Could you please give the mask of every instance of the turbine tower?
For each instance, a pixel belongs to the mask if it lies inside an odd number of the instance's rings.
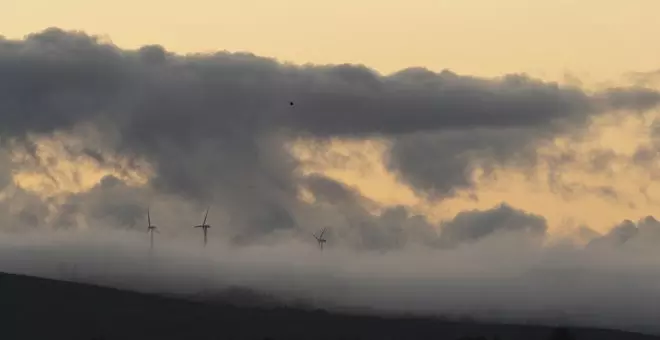
[[[204,246],[206,246],[207,242],[207,234],[208,228],[212,227],[206,223],[208,214],[210,207],[208,207],[202,224],[194,226],[194,228],[202,228],[204,235]]]
[[[326,228],[323,228],[319,236],[318,237],[314,234],[312,234],[317,241],[320,249],[322,252],[323,248],[323,244],[326,243],[327,240],[323,238],[323,236],[326,230]]]
[[[153,240],[154,240],[153,236],[154,232],[158,233],[157,226],[151,224],[150,217],[150,211],[148,208],[148,229],[147,231],[150,235],[150,249],[153,249]]]

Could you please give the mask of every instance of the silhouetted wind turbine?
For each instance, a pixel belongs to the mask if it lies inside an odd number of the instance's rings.
[[[206,246],[207,242],[207,231],[211,226],[207,224],[206,223],[207,218],[210,207],[208,207],[203,222],[201,225],[194,226],[194,228],[201,228],[203,229],[204,237],[204,246]]]
[[[318,237],[314,234],[312,234],[315,238],[316,239],[321,250],[323,250],[323,245],[326,241],[327,240],[323,238],[323,236],[326,230],[326,228],[323,228],[319,236]]]
[[[150,233],[150,249],[153,249],[153,234],[154,232],[158,233],[157,226],[151,224],[150,217],[150,211],[148,208],[148,233]]]

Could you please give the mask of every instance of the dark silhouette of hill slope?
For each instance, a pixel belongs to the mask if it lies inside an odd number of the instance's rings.
[[[370,316],[345,315],[317,310],[309,310],[281,307],[250,307],[218,302],[204,303],[169,297],[145,294],[75,283],[0,273],[0,339],[41,339],[45,340],[110,339],[280,339],[454,339],[544,340],[555,339],[633,340],[660,339],[657,337],[619,331],[588,329],[554,329],[550,327],[490,324],[463,322],[451,322],[428,318],[389,318]]]

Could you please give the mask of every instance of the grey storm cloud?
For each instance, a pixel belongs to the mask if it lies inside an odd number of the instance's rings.
[[[424,216],[414,214],[409,208],[402,206],[387,207],[376,216],[369,212],[370,201],[355,190],[342,183],[318,175],[310,177],[307,181],[307,187],[317,200],[335,207],[339,215],[346,216],[347,220],[342,224],[337,224],[329,231],[331,236],[336,235],[360,249],[389,250],[402,248],[410,244],[439,248],[454,247],[462,244],[475,242],[489,237],[510,233],[533,239],[541,239],[546,236],[547,225],[546,220],[541,216],[530,214],[512,207],[504,203],[487,210],[462,211],[452,219],[435,224],[430,223]]]
[[[285,230],[285,240],[293,238],[311,241],[310,234],[323,227],[329,227],[326,235],[334,245],[356,250],[377,251],[384,252],[404,249],[410,246],[432,248],[451,248],[464,244],[469,244],[503,234],[514,234],[529,239],[544,237],[547,226],[542,217],[526,213],[504,204],[485,210],[463,211],[454,218],[434,224],[422,215],[415,214],[409,207],[401,206],[382,207],[362,195],[355,189],[329,178],[318,175],[311,175],[305,179],[304,184],[314,197],[315,204],[300,205],[293,216],[287,215],[298,228]],[[21,231],[28,227],[43,227],[55,230],[68,230],[85,227],[101,230],[122,230],[146,232],[146,210],[151,209],[151,219],[164,234],[177,238],[184,234],[195,239],[196,233],[186,232],[204,213],[176,198],[150,207],[149,196],[154,193],[144,188],[130,186],[112,176],[106,176],[90,190],[69,195],[54,215],[46,222],[49,201],[42,201],[38,196],[16,187],[11,200],[0,200],[0,213],[4,230]],[[212,206],[209,222],[213,225],[211,238],[218,241],[222,238],[237,245],[258,244],[268,240],[268,234],[278,230],[267,223],[237,228],[223,224],[218,212],[219,206]],[[267,211],[263,218],[277,219],[276,213]],[[375,215],[370,209],[383,208]],[[20,207],[12,214],[12,207]],[[282,222],[270,221],[275,224]]]
[[[626,247],[647,244],[657,244],[660,240],[660,223],[652,216],[648,216],[636,222],[629,220],[625,220],[611,228],[606,234],[593,238],[588,244],[589,247],[601,247],[624,246]]]
[[[442,198],[454,195],[457,191],[472,188],[474,184],[471,171],[480,167],[487,171],[491,170],[493,164],[533,164],[535,151],[533,142],[552,135],[540,127],[534,128],[481,128],[470,131],[458,130],[451,130],[438,133],[429,131],[413,133],[393,137],[393,141],[385,157],[385,164],[387,168],[397,174],[399,178],[420,192],[427,194],[429,198]]]
[[[487,211],[464,211],[460,213],[452,220],[444,224],[442,230],[442,237],[449,242],[462,242],[479,239],[498,232],[521,232],[529,234],[533,236],[544,236],[547,229],[547,225],[545,219],[540,216],[526,213],[515,209],[505,204],[499,206]]]
[[[294,229],[301,206],[297,193],[303,176],[299,172],[299,161],[288,151],[287,143],[302,137],[319,139],[383,137],[393,142],[385,164],[418,191],[441,197],[471,186],[470,170],[480,158],[506,161],[529,152],[535,141],[586,122],[591,115],[613,109],[644,110],[658,104],[658,93],[642,88],[616,88],[590,95],[575,87],[564,87],[517,74],[491,79],[463,76],[447,71],[436,73],[416,67],[385,76],[360,65],[293,65],[246,53],[176,54],[154,45],[128,51],[86,34],[51,28],[19,40],[0,39],[0,139],[5,142],[28,141],[30,136],[66,132],[83,139],[85,148],[69,151],[111,167],[109,159],[120,157],[130,166],[144,160],[155,170],[149,186],[162,193],[179,195],[202,206],[213,202],[225,208],[233,223],[245,227],[246,233]],[[79,132],[91,128],[93,134]]]

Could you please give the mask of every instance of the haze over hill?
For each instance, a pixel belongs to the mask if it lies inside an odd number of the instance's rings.
[[[657,306],[653,298],[659,294],[660,262],[657,249],[648,247],[596,248],[581,250],[568,246],[543,246],[514,234],[496,236],[462,247],[449,249],[409,248],[384,253],[357,251],[339,243],[319,252],[313,239],[284,241],[268,245],[233,245],[217,241],[202,250],[200,238],[193,240],[177,239],[158,234],[155,252],[149,253],[147,235],[142,231],[80,231],[67,231],[30,233],[17,235],[3,234],[0,243],[0,268],[4,271],[98,284],[146,292],[193,297],[199,300],[211,300],[227,288],[238,287],[271,297],[280,302],[336,310],[352,310],[379,314],[400,313],[457,317],[468,316],[489,321],[590,326],[660,333],[656,320]]]
[[[463,320],[459,322],[426,318],[365,316],[331,313],[321,310],[305,310],[282,306],[260,307],[247,307],[218,302],[214,303],[193,303],[189,301],[64,282],[10,275],[0,273],[0,293],[4,308],[0,312],[0,316],[6,323],[2,330],[2,336],[8,338],[87,339],[218,339],[222,338],[241,339],[383,339],[436,339],[479,340],[488,338],[510,340],[566,340],[570,339],[589,340],[651,340],[657,337],[627,332],[581,328],[559,328],[525,325],[475,323]]]

